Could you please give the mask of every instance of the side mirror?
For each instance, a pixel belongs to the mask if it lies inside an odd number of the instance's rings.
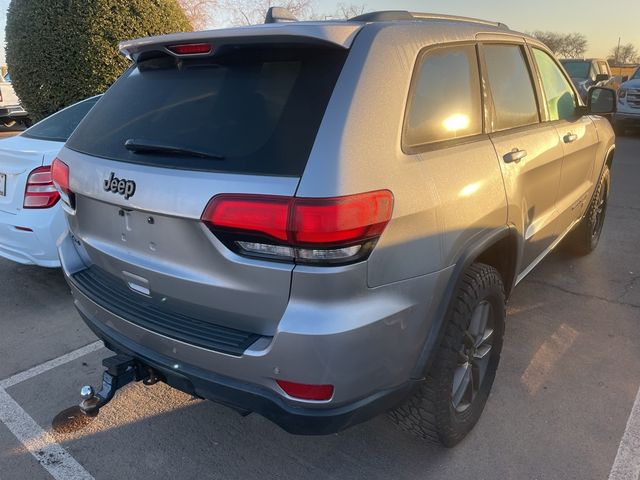
[[[626,75],[622,77],[621,82],[623,83],[629,80],[629,79],[628,75]]]
[[[597,83],[610,80],[610,75],[606,74],[597,74],[595,80],[596,84]]]
[[[616,111],[617,96],[615,90],[609,88],[599,87],[593,87],[588,91],[587,102],[587,114],[603,115],[617,112]]]

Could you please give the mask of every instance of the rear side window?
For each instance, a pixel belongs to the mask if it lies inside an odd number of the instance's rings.
[[[544,51],[534,48],[533,55],[540,74],[549,118],[550,121],[574,118],[576,113],[576,101],[573,90],[570,84],[555,61]]]
[[[413,87],[413,93],[409,104],[405,130],[405,143],[410,148],[435,142],[465,137],[482,133],[482,108],[477,57],[475,45],[462,46],[444,47],[427,51],[420,61]]]
[[[484,45],[484,54],[488,79],[494,107],[492,117],[493,131],[499,131],[534,124],[539,121],[538,108],[531,76],[527,65],[522,47],[518,45]]]
[[[98,100],[100,98],[94,97],[73,105],[44,119],[30,128],[21,135],[24,137],[51,141],[66,142],[69,137]]]
[[[203,59],[179,59],[166,55],[140,61],[115,83],[66,144],[71,149],[91,155],[120,161],[183,169],[240,173],[298,176],[303,172],[325,111],[346,57],[346,50],[281,44],[277,45],[219,47],[214,56]],[[155,148],[130,148],[139,145]]]

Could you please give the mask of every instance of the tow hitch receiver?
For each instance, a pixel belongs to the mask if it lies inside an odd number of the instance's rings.
[[[145,368],[141,363],[137,362],[134,358],[124,355],[117,355],[103,360],[103,366],[107,369],[103,374],[101,390],[96,393],[93,387],[88,385],[81,388],[80,394],[83,399],[79,406],[80,410],[87,416],[96,416],[102,407],[112,400],[117,390],[130,383],[136,381],[142,381],[147,385],[152,385],[156,383],[160,380],[156,372],[149,368]]]

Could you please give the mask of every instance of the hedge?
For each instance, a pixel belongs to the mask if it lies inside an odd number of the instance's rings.
[[[118,43],[123,40],[160,34],[191,30],[190,24],[176,0],[12,0],[7,13],[6,40],[7,44],[6,57],[14,88],[25,108],[35,122],[79,100],[104,92],[123,72],[130,63],[118,53]]]

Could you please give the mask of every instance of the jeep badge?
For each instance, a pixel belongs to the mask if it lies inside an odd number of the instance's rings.
[[[123,195],[125,199],[128,199],[134,195],[136,190],[136,183],[130,180],[120,179],[114,176],[116,175],[112,171],[110,177],[104,181],[104,185],[103,186],[105,191],[111,192],[116,194]]]

